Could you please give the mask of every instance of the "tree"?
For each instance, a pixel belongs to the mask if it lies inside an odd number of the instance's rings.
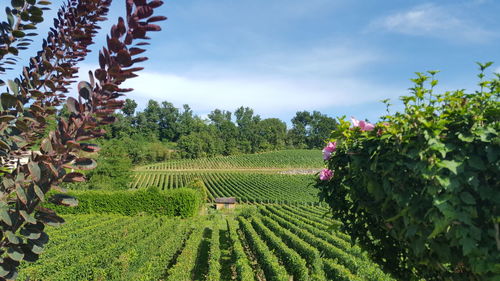
[[[28,163],[9,170],[4,167],[0,189],[0,231],[3,238],[0,242],[0,252],[5,254],[0,262],[0,280],[15,279],[17,275],[17,268],[22,260],[36,261],[49,237],[44,231],[45,225],[60,225],[65,221],[50,209],[39,207],[40,202],[48,200],[56,204],[75,206],[78,200],[64,194],[56,194],[46,200],[45,194],[62,182],[78,182],[86,180],[80,172],[69,172],[65,169],[86,170],[95,168],[95,160],[79,156],[81,151],[94,152],[99,150],[98,146],[87,142],[105,134],[102,126],[115,122],[114,111],[121,108],[124,102],[116,98],[131,90],[119,87],[125,80],[136,76],[135,72],[143,69],[132,66],[148,58],[136,56],[146,50],[141,48],[147,38],[146,34],[151,31],[159,31],[160,27],[152,22],[164,20],[162,16],[153,16],[154,9],[164,4],[159,0],[126,1],[126,20],[119,18],[117,23],[113,25],[105,47],[99,54],[99,68],[89,73],[89,82],[79,82],[78,87],[78,98],[64,96],[78,71],[77,63],[85,58],[93,37],[109,10],[110,0],[70,0],[59,11],[53,27],[38,53],[23,70],[23,74],[16,79],[7,82],[8,88],[0,96],[0,155],[7,160],[22,152],[29,151],[40,138],[40,155],[32,153]],[[39,7],[47,1],[15,0],[7,10],[7,22],[0,23],[0,73],[4,71],[3,65],[7,62],[12,62],[29,40],[25,31],[36,28],[36,24],[43,21],[43,7]],[[57,108],[65,103],[70,116],[60,116],[56,128],[43,137],[47,132],[47,120],[58,112]]]
[[[135,113],[136,107],[137,109],[137,104],[134,100],[130,99],[126,99],[125,102],[125,103],[122,109],[123,114],[127,117],[132,117]]]

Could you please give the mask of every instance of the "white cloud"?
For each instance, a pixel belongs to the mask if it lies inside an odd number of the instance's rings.
[[[414,7],[408,10],[395,13],[375,20],[371,23],[371,28],[382,28],[388,31],[409,35],[422,36],[431,36],[456,41],[468,41],[483,42],[499,35],[494,32],[484,29],[478,24],[468,20],[451,6],[446,7],[433,4],[422,4]]]
[[[380,85],[367,81],[359,76],[359,70],[381,59],[377,54],[363,50],[345,47],[319,47],[308,50],[297,50],[271,54],[250,58],[246,61],[234,61],[230,63],[215,62],[208,64],[198,63],[187,71],[164,72],[147,70],[139,72],[139,77],[128,80],[124,86],[134,88],[127,96],[137,101],[141,110],[149,99],[172,102],[177,107],[188,103],[198,115],[206,114],[216,108],[233,111],[240,106],[248,106],[254,109],[256,113],[268,117],[292,115],[299,110],[316,110],[325,111],[332,107],[358,105],[401,94],[405,87]],[[87,71],[96,67],[84,64],[80,66],[80,78],[87,79]]]
[[[242,105],[252,107],[257,113],[269,116],[273,116],[290,113],[300,110],[323,110],[333,106],[348,106],[378,100],[390,91],[376,85],[372,85],[357,79],[342,79],[327,81],[317,81],[313,82],[300,80],[267,78],[268,77],[217,77],[209,79],[192,76],[180,76],[175,74],[142,72],[140,76],[127,82],[127,86],[136,90],[128,95],[144,104],[147,99],[154,99],[160,101],[166,100],[178,105],[186,103],[198,112],[208,112],[216,108],[233,110]]]

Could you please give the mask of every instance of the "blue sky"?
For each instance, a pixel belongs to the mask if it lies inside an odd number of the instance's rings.
[[[417,1],[405,0],[382,1],[376,0],[351,1],[345,0],[237,0],[167,0],[157,13],[170,18],[162,24],[164,30],[155,34],[147,53],[150,59],[140,76],[126,83],[136,90],[128,95],[142,107],[151,99],[171,102],[180,107],[187,102],[198,115],[204,116],[215,108],[233,111],[241,105],[250,107],[263,117],[278,117],[288,122],[298,110],[318,110],[333,117],[344,115],[375,121],[386,111],[380,100],[388,98],[399,108],[398,96],[406,95],[415,71],[440,70],[438,91],[461,89],[476,90],[477,62],[495,61],[492,71],[500,72],[500,1],[492,0]],[[96,66],[98,52],[94,51],[82,66],[82,74]],[[114,0],[110,20],[124,13],[124,1]],[[105,33],[101,31],[94,50],[103,45]],[[46,30],[51,20],[47,20],[40,29]],[[111,21],[103,25],[105,31],[109,30]]]

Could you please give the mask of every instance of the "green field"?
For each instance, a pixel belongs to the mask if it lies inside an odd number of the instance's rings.
[[[342,223],[331,218],[326,207],[320,205],[316,190],[312,185],[315,180],[314,170],[321,167],[321,156],[318,151],[291,150],[277,152],[205,159],[173,161],[135,168],[130,188],[134,190],[156,187],[164,191],[183,187],[196,178],[201,179],[207,187],[210,202],[217,197],[236,197],[240,203],[235,211],[216,211],[210,207],[201,215],[185,219],[146,215],[126,216],[114,214],[66,215],[67,224],[59,228],[48,228],[50,239],[45,251],[37,262],[31,264],[23,263],[18,280],[68,281],[77,280],[205,280],[209,281],[224,280],[260,281],[283,280],[318,280],[369,281],[394,280],[374,264],[358,246],[352,246],[348,236],[335,230]],[[308,175],[295,174],[295,171],[307,171]]]
[[[221,169],[225,170],[248,169],[278,169],[301,168],[321,168],[323,164],[320,150],[285,150],[279,151],[251,154],[236,155],[230,156],[221,156],[209,158],[193,159],[185,159],[147,165],[136,168],[137,171],[160,171],[183,170],[214,170]]]
[[[134,174],[129,187],[135,189],[151,187],[157,187],[162,190],[183,187],[195,178],[202,179],[208,189],[210,199],[221,197],[236,197],[239,202],[274,203],[307,203],[318,202],[317,191],[311,185],[314,181],[314,173],[321,168],[322,164],[320,151],[314,150],[287,150],[275,152],[199,159],[192,159],[177,160],[134,168]],[[306,175],[297,175],[293,173],[305,172],[310,174]]]
[[[318,202],[317,190],[310,185],[314,180],[313,175],[292,175],[257,173],[233,172],[230,171],[224,172],[199,171],[197,172],[169,172],[137,172],[131,185],[132,188],[136,188],[158,187],[163,190],[176,188],[184,186],[192,180],[196,178],[203,180],[208,189],[210,198],[223,197],[237,197],[240,202],[259,202],[299,203]]]
[[[365,256],[357,246],[351,247],[346,234],[332,233],[329,227],[341,223],[322,216],[326,209],[321,207],[296,207],[269,204],[254,206],[254,213],[248,218],[219,213],[187,219],[168,219],[146,216],[127,217],[115,215],[80,215],[66,216],[68,223],[59,228],[51,228],[48,232],[50,239],[47,249],[36,263],[22,265],[19,280],[157,280],[289,280],[290,276],[295,280],[392,280]]]

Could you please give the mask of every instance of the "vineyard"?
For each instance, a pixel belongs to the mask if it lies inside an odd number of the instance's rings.
[[[163,190],[183,187],[195,178],[201,179],[208,188],[210,200],[217,197],[237,197],[240,202],[244,202],[273,203],[317,202],[317,190],[310,186],[313,180],[312,175],[290,175],[259,173],[231,172],[140,172],[136,173],[130,187],[135,189],[151,187],[157,187]]]
[[[301,168],[322,168],[321,153],[319,150],[284,150],[282,151],[267,152],[263,153],[226,156],[221,156],[209,158],[193,159],[184,159],[154,164],[139,167],[135,170],[142,171],[157,171],[180,170],[195,170],[199,169],[203,170],[226,169],[224,170],[247,169],[257,169],[261,168],[274,169]]]
[[[332,233],[330,227],[341,223],[323,216],[327,208],[304,206],[292,206],[265,204],[246,208],[252,216],[227,214],[215,214],[183,220],[158,218],[147,216],[126,217],[115,215],[82,215],[66,216],[68,223],[62,227],[49,229],[50,240],[47,249],[34,264],[22,264],[19,280],[179,280],[289,280],[292,275],[294,280],[392,280],[365,256],[357,246],[351,246],[348,235],[336,232]]]

